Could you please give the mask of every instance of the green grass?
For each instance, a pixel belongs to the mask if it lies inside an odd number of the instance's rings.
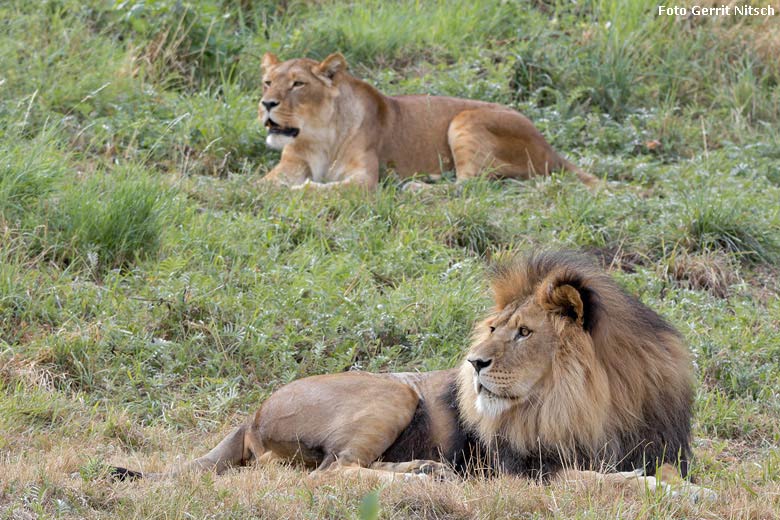
[[[301,17],[294,17],[285,28],[291,33],[285,42],[280,42],[280,51],[294,55],[305,54],[323,58],[337,48],[346,50],[348,58],[361,63],[389,63],[424,57],[455,59],[461,51],[489,39],[512,38],[517,28],[512,24],[516,6],[510,2],[471,2],[466,0],[392,3],[372,0],[367,2],[351,3],[326,1],[314,6]]]
[[[61,0],[41,4],[11,0],[0,4],[0,469],[0,516],[83,518],[269,517],[572,518],[772,517],[780,507],[780,408],[775,397],[780,380],[780,78],[777,20],[657,18],[651,5],[637,1],[331,1],[251,2],[238,0],[117,2]],[[471,326],[491,305],[483,273],[491,257],[539,246],[583,249],[596,255],[627,289],[669,318],[687,338],[696,364],[695,478],[724,497],[716,504],[691,506],[667,499],[550,488],[507,479],[405,488],[335,480],[314,487],[294,468],[267,468],[139,486],[113,485],[100,478],[100,461],[155,469],[204,451],[276,388],[299,377],[346,370],[434,370],[454,365],[467,344]],[[268,50],[286,58],[344,52],[352,71],[389,93],[425,93],[464,96],[508,104],[526,113],[564,155],[610,183],[609,189],[591,193],[568,174],[524,182],[443,182],[421,194],[406,193],[390,178],[372,195],[353,191],[318,193],[268,189],[255,183],[279,158],[265,147],[256,114],[261,56]]]
[[[51,193],[55,181],[63,175],[67,161],[59,149],[51,131],[44,131],[33,139],[25,140],[17,133],[11,133],[4,139],[0,152],[0,212],[5,220],[20,226],[37,207],[41,200]]]
[[[125,268],[138,259],[156,253],[159,246],[166,206],[169,202],[170,192],[160,185],[158,181],[139,168],[115,168],[111,173],[97,172],[85,180],[74,179],[73,184],[63,187],[61,198],[47,214],[51,245],[44,243],[41,247],[52,249],[54,258],[63,265],[81,262],[86,270],[96,274],[112,268]]]

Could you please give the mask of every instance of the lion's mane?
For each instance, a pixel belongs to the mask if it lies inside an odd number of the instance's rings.
[[[549,474],[569,465],[590,469],[630,470],[642,467],[648,475],[665,462],[674,463],[686,476],[690,449],[690,426],[693,395],[691,362],[681,335],[664,319],[618,286],[613,279],[584,256],[568,252],[542,252],[494,266],[491,277],[496,313],[511,305],[533,304],[553,314],[555,288],[566,284],[576,289],[582,302],[582,319],[551,314],[560,346],[555,353],[551,370],[538,394],[497,417],[481,415],[474,405],[475,393],[467,363],[461,370],[457,386],[457,396],[460,419],[466,431],[492,450],[498,463],[505,472],[527,474]],[[489,332],[484,322],[476,326],[473,345],[481,343]]]

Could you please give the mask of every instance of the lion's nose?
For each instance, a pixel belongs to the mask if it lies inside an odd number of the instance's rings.
[[[468,359],[468,362],[471,363],[478,375],[482,369],[489,367],[492,363],[492,359],[487,359],[475,358],[473,359]]]
[[[270,112],[272,108],[273,108],[279,105],[279,102],[274,100],[270,100],[272,101],[261,101],[262,105],[265,107],[266,111]]]

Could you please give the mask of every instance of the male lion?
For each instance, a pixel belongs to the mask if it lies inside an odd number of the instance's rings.
[[[544,252],[495,267],[491,279],[496,308],[476,326],[472,345],[459,368],[423,373],[383,373],[350,372],[310,377],[285,385],[270,396],[250,420],[233,431],[209,453],[163,475],[173,475],[185,470],[224,470],[228,467],[278,459],[295,460],[319,472],[333,471],[371,475],[383,478],[410,478],[431,474],[448,477],[451,469],[463,475],[483,472],[569,480],[621,482],[654,488],[661,482],[653,476],[659,466],[674,465],[685,478],[689,470],[692,393],[692,365],[680,334],[660,316],[624,291],[608,276],[583,257],[572,253]],[[115,467],[115,475],[122,478],[150,475]],[[699,494],[701,489],[685,482],[682,486]]]
[[[484,172],[496,177],[527,178],[563,169],[574,172],[586,185],[594,185],[597,180],[557,154],[528,119],[517,111],[498,104],[448,97],[420,95],[391,97],[384,95],[368,84],[347,73],[347,63],[341,54],[332,54],[320,63],[309,59],[296,59],[280,62],[275,55],[268,53],[263,56],[263,94],[259,107],[259,117],[268,131],[266,142],[271,148],[282,149],[281,161],[266,175],[265,180],[292,186],[333,186],[353,184],[372,189],[378,184],[380,167],[390,167],[403,179],[418,173],[434,174],[455,168],[457,180],[473,178]]]

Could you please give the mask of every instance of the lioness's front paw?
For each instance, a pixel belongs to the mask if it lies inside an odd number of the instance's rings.
[[[417,193],[429,189],[432,185],[417,181],[410,181],[402,186],[402,190],[408,192]]]
[[[303,183],[291,186],[290,189],[293,190],[301,190],[305,189],[311,184],[311,180],[310,179],[306,179]]]

